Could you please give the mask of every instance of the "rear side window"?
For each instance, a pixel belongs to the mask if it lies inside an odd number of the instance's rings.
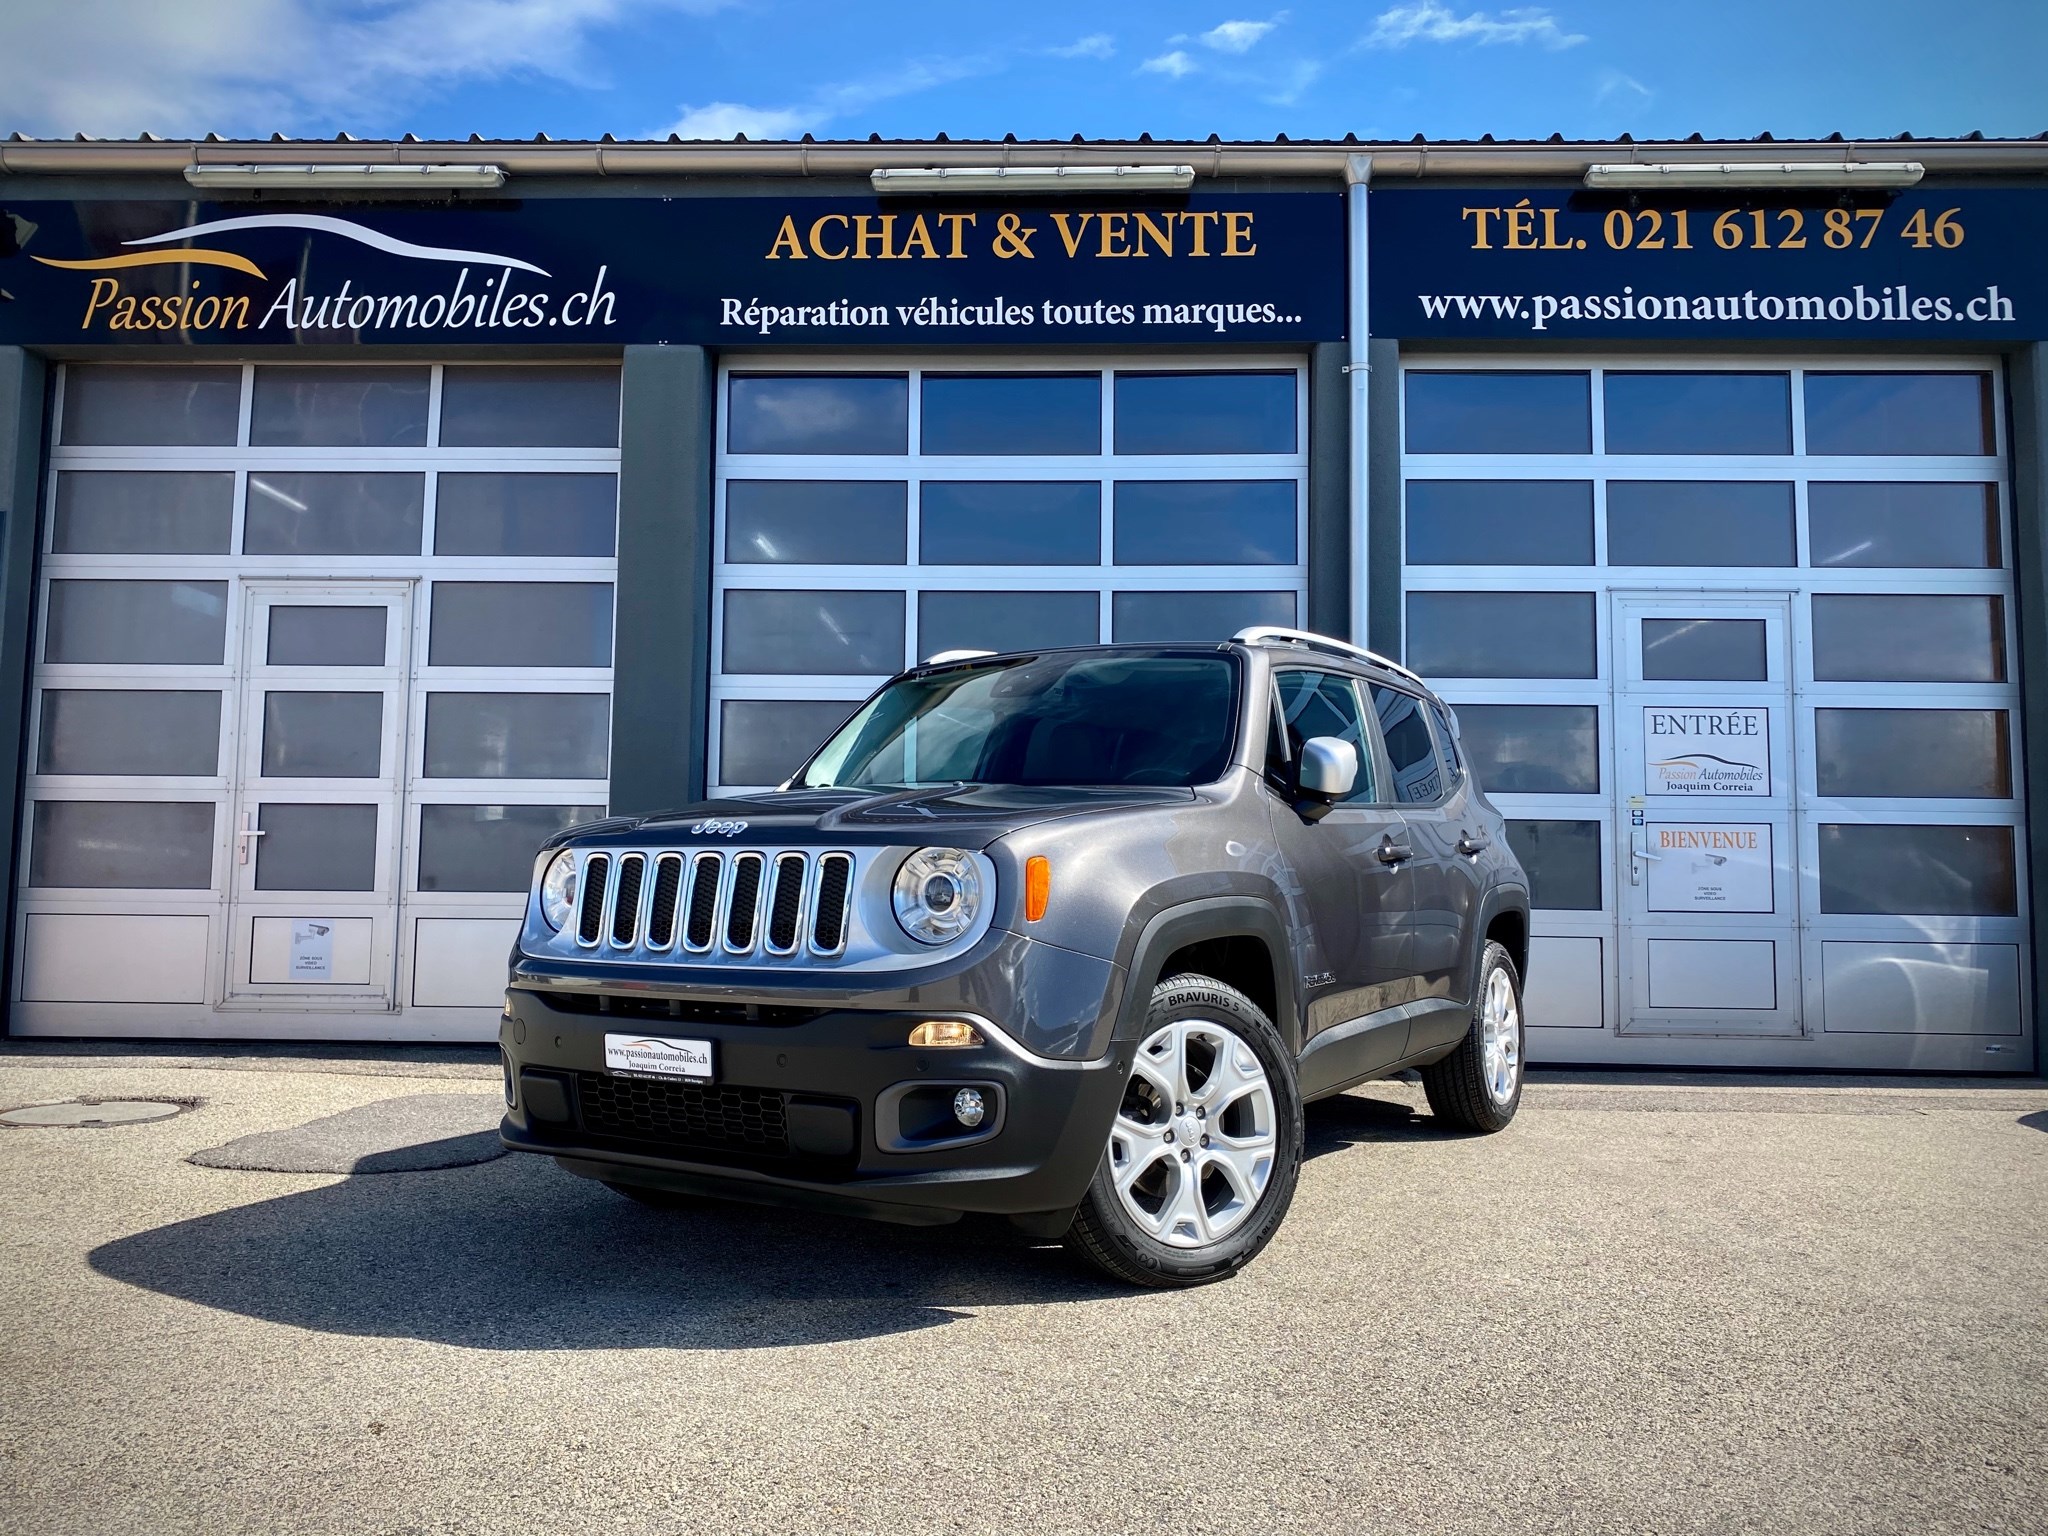
[[[1422,699],[1389,686],[1374,684],[1371,689],[1373,704],[1392,770],[1394,799],[1402,804],[1431,804],[1442,798],[1445,776],[1433,744]]]
[[[1350,679],[1335,674],[1289,670],[1275,674],[1280,713],[1285,726],[1289,761],[1298,761],[1304,741],[1316,736],[1335,737],[1351,744],[1359,755],[1359,768],[1353,791],[1342,803],[1369,802],[1376,798],[1373,757],[1356,687]],[[1269,752],[1269,767],[1274,763],[1274,754]]]
[[[1462,772],[1464,767],[1458,742],[1458,735],[1455,723],[1450,711],[1440,701],[1430,700],[1429,708],[1437,727],[1437,741],[1440,753],[1453,780]]]

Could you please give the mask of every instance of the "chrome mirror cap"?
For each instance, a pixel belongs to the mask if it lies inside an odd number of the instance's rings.
[[[1359,769],[1359,757],[1354,745],[1337,737],[1320,736],[1307,739],[1302,748],[1298,781],[1300,792],[1323,799],[1336,800],[1347,796],[1354,787]]]

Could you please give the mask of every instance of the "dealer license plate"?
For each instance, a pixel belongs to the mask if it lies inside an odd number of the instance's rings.
[[[713,1046],[711,1041],[633,1034],[606,1034],[604,1041],[605,1067],[614,1075],[637,1078],[710,1081],[713,1076]]]

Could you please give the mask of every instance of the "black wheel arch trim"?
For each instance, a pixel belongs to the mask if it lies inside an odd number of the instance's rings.
[[[1170,907],[1152,916],[1139,933],[1127,964],[1125,996],[1118,1011],[1115,1039],[1130,1039],[1140,1030],[1168,958],[1183,948],[1209,940],[1252,938],[1264,944],[1274,972],[1275,1024],[1290,1053],[1298,1055],[1301,1047],[1298,980],[1285,927],[1270,905],[1254,897],[1241,895],[1200,898]]]

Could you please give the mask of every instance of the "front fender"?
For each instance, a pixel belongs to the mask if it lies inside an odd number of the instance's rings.
[[[1284,926],[1272,905],[1249,895],[1227,895],[1192,900],[1157,912],[1129,929],[1117,959],[1126,979],[1125,995],[1117,1012],[1115,1039],[1128,1039],[1139,1033],[1149,1010],[1152,991],[1162,979],[1166,961],[1179,949],[1210,940],[1249,937],[1264,944],[1271,960],[1275,976],[1276,1024],[1290,1052],[1298,1054],[1301,1045],[1299,980]]]

